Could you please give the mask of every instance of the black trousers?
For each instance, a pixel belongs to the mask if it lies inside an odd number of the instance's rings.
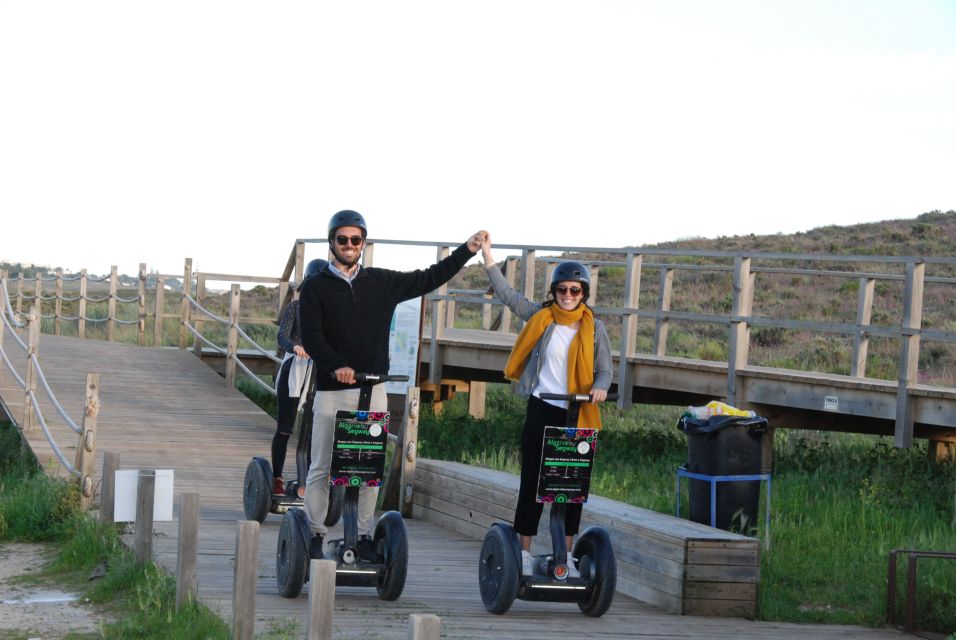
[[[528,401],[526,416],[522,434],[521,447],[522,463],[519,493],[514,520],[514,529],[519,535],[532,536],[536,535],[543,508],[543,504],[536,501],[537,484],[541,458],[542,441],[545,426],[564,426],[567,418],[567,411],[543,401],[532,395]],[[567,504],[565,514],[565,529],[567,535],[576,535],[579,530],[583,504]]]
[[[280,367],[278,380],[276,388],[277,394],[277,425],[271,448],[273,473],[274,478],[283,476],[288,441],[293,431],[298,404],[298,398],[290,398],[288,382],[289,372],[295,358],[290,358],[283,361]]]

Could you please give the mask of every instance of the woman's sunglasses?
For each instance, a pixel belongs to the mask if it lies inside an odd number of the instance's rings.
[[[351,241],[352,246],[357,247],[361,245],[364,241],[364,237],[356,235],[351,236],[339,235],[335,237],[336,243],[340,246],[345,246]]]
[[[573,296],[577,296],[582,293],[583,289],[579,287],[573,286],[570,287],[561,285],[556,287],[556,292],[561,295],[566,295],[569,291]]]

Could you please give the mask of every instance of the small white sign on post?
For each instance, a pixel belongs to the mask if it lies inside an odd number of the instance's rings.
[[[136,522],[137,493],[140,470],[116,470],[115,478],[114,522]],[[153,521],[173,521],[173,498],[174,470],[170,469],[155,470],[155,483]]]

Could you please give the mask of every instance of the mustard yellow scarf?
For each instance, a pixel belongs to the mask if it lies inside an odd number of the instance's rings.
[[[531,353],[550,324],[572,325],[580,320],[580,327],[570,346],[568,357],[568,392],[574,394],[589,394],[594,381],[594,319],[592,310],[584,304],[579,305],[574,311],[565,311],[555,304],[540,310],[531,317],[522,330],[515,342],[504,371],[506,379],[515,381],[520,379]],[[581,407],[577,426],[598,429],[602,426],[597,404],[583,403]]]

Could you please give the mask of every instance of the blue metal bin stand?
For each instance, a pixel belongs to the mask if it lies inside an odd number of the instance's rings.
[[[764,548],[769,550],[770,546],[771,480],[771,474],[727,475],[709,475],[691,472],[682,466],[677,468],[676,477],[676,516],[680,518],[681,508],[681,478],[685,477],[697,480],[710,482],[710,526],[714,527],[716,522],[717,497],[716,492],[717,482],[752,481],[766,481],[766,499]]]

